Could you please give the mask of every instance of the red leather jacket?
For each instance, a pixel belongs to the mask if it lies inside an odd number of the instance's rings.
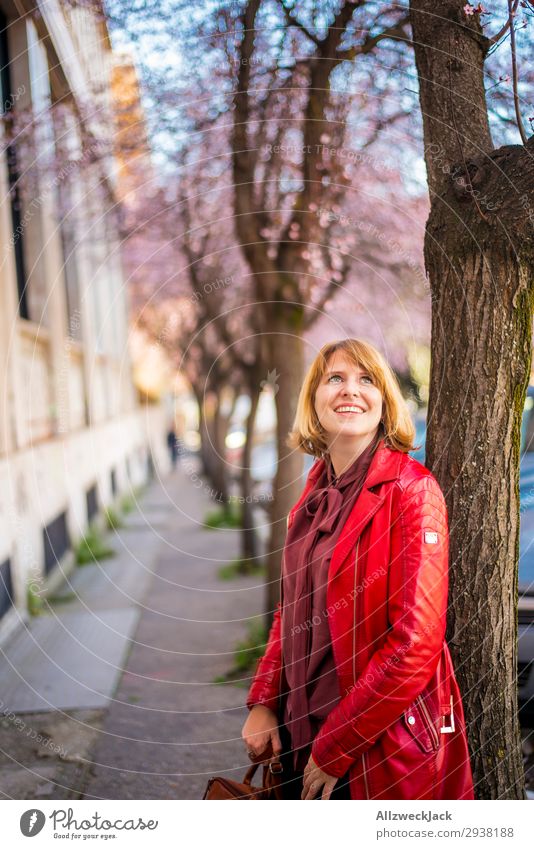
[[[339,777],[349,770],[352,799],[473,799],[473,786],[461,699],[445,638],[448,582],[448,533],[446,505],[440,488],[429,470],[408,455],[381,444],[375,453],[363,489],[343,529],[331,559],[325,614],[328,618],[341,698],[322,726],[313,743],[312,757],[325,772]],[[261,702],[278,713],[282,664],[280,629],[282,611],[277,607],[264,656],[260,660],[246,703],[250,707]],[[309,473],[303,493],[289,514],[288,524],[320,474],[324,460],[317,460]]]

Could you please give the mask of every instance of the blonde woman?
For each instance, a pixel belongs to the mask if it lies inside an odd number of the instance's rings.
[[[301,390],[289,446],[317,457],[300,498],[290,513],[282,569],[282,598],[246,702],[250,712],[241,734],[251,757],[272,749],[282,757],[284,799],[473,799],[473,786],[461,699],[445,637],[448,581],[448,526],[444,497],[432,473],[410,456],[415,432],[395,376],[382,355],[372,345],[352,338],[324,345],[310,366]]]

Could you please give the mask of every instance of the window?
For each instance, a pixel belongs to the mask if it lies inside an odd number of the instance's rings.
[[[95,484],[86,491],[86,498],[87,514],[88,522],[89,524],[98,512],[98,508],[97,489]]]
[[[11,566],[9,558],[0,565],[0,618],[8,611],[13,604],[13,596],[11,574]]]
[[[45,573],[48,574],[61,559],[70,547],[70,540],[68,532],[65,512],[63,512],[45,527],[43,531],[44,551],[45,552],[44,563]]]

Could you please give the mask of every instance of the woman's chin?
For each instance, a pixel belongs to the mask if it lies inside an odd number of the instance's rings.
[[[357,423],[351,422],[343,422],[336,429],[332,429],[330,435],[332,439],[341,436],[345,437],[350,436],[356,437],[369,436],[376,431],[371,431],[367,428],[359,427]]]

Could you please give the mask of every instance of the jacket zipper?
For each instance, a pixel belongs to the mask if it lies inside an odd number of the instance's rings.
[[[358,595],[356,591],[357,587],[358,569],[359,540],[358,538],[356,549],[354,575],[354,583],[353,590],[354,594],[353,617],[353,683],[356,684],[356,622],[357,604],[356,602]],[[366,798],[368,801],[370,799],[367,775],[367,752],[362,753],[362,767],[365,790]]]
[[[357,595],[356,590],[357,586],[358,566],[359,538],[356,546],[353,593],[354,598],[353,613],[353,684],[356,684],[356,601]]]
[[[440,748],[439,747],[439,737],[433,722],[432,721],[427,707],[421,695],[419,695],[416,700],[419,705],[424,716],[426,720],[428,730],[433,740],[436,749]]]

